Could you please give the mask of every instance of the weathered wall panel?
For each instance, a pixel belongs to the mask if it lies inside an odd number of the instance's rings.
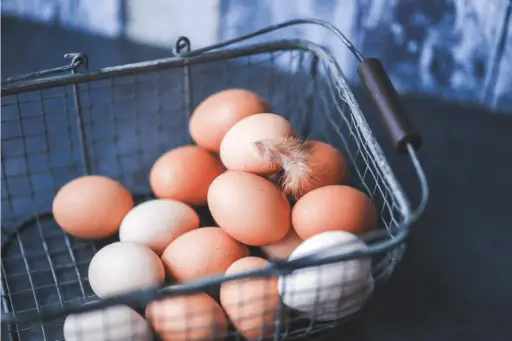
[[[496,84],[493,91],[491,99],[491,105],[492,107],[512,115],[512,15],[507,26],[503,46],[504,50],[499,60],[499,63],[497,71],[497,77]]]
[[[326,0],[317,1],[313,0],[295,1],[295,7],[290,4],[294,1],[280,0],[248,1],[224,0],[225,26],[221,31],[223,40],[268,24],[299,17],[315,17],[327,20],[337,25],[351,38],[365,55],[378,57],[383,61],[398,89],[406,93],[422,93],[460,101],[483,104],[492,108],[512,109],[504,94],[512,92],[512,84],[508,80],[512,78],[512,42],[507,45],[509,56],[499,57],[498,45],[509,8],[509,0],[350,0],[346,1]],[[328,46],[335,52],[348,76],[354,80],[354,60],[343,46],[322,29],[305,26],[295,30],[298,36],[314,40]],[[501,69],[498,86],[493,71],[497,67]]]
[[[70,0],[2,0],[1,5],[2,14],[6,14],[29,19],[41,22],[59,23],[63,26],[104,36],[113,37],[117,37],[121,34],[122,30],[121,9],[122,5],[121,0],[80,0],[76,1]]]
[[[499,38],[499,28],[505,17],[508,1],[504,0],[483,1],[479,0],[465,1],[441,0],[422,1],[406,0],[372,0],[360,7],[361,26],[357,28],[363,33],[358,43],[366,54],[377,56],[382,59],[400,89],[406,92],[419,92],[462,100],[483,101],[486,87],[492,87],[486,81],[488,75],[493,66],[494,54]]]

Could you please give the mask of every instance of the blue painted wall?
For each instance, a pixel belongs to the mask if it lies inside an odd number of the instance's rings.
[[[445,98],[482,104],[491,108],[508,111],[512,110],[512,24],[510,16],[511,6],[509,0],[302,0],[295,1],[277,0],[242,1],[236,0],[223,0],[223,10],[222,39],[253,30],[265,25],[298,17],[315,17],[327,20],[337,25],[355,42],[364,55],[380,57],[400,91],[410,93],[424,93]],[[322,29],[307,26],[296,29],[296,34],[322,43],[330,47],[342,62],[345,70],[355,70],[354,61],[344,47]],[[355,78],[354,71],[348,75]]]
[[[257,29],[263,26],[298,17],[316,17],[332,22],[343,30],[356,44],[366,56],[377,56],[383,61],[399,90],[404,93],[421,93],[459,101],[480,104],[512,115],[512,32],[511,1],[506,0],[209,0],[147,0],[147,20],[151,20],[165,8],[171,18],[189,7],[191,12],[207,4],[219,9],[200,12],[202,16],[216,16],[208,27],[198,26],[176,27],[176,31],[193,37],[208,31],[209,35],[201,44],[229,38]],[[48,22],[57,22],[64,26],[113,37],[132,35],[144,40],[145,35],[137,30],[155,30],[146,34],[148,43],[171,42],[171,38],[158,40],[151,37],[164,35],[161,25],[133,25],[129,20],[141,22],[140,0],[2,0],[2,13]],[[331,48],[338,58],[348,77],[355,81],[355,61],[345,48],[331,35],[323,29],[311,26],[304,26],[281,32],[277,35],[299,36],[319,42]],[[130,16],[130,9],[137,12]]]
[[[119,0],[1,0],[2,14],[11,15],[41,22],[56,23],[68,28],[75,29],[105,36],[116,37],[120,36],[123,27],[122,16],[122,11],[123,1]]]

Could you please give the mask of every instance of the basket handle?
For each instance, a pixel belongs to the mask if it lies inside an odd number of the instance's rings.
[[[379,59],[375,58],[369,58],[361,61],[357,68],[359,77],[364,87],[375,105],[386,128],[388,134],[396,151],[402,154],[407,154],[407,145],[410,144],[416,151],[421,145],[422,141],[421,137],[410,120],[397,92]]]

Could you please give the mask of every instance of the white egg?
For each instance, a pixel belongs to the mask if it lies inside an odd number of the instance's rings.
[[[299,313],[302,317],[317,321],[330,321],[338,319],[342,319],[355,313],[361,309],[373,291],[375,283],[372,275],[370,275],[365,285],[362,285],[359,291],[349,296],[343,296],[341,300],[335,300],[318,303],[318,306],[314,309],[309,310],[311,311]]]
[[[371,260],[367,257],[295,270],[290,274],[279,278],[278,284],[280,294],[284,304],[303,313],[313,319],[318,320],[332,320],[343,317],[354,312],[354,303],[362,300],[354,298],[359,294],[366,291],[369,284],[373,291],[373,279],[371,275]],[[342,254],[366,248],[366,244],[353,234],[343,231],[328,231],[316,235],[302,242],[291,254],[288,259],[293,260],[312,254],[317,254],[323,258]]]
[[[179,236],[191,230],[199,227],[199,218],[196,212],[188,205],[178,201],[165,199],[157,199],[144,202],[138,205],[128,212],[120,225],[119,236],[120,241],[125,242],[133,242],[143,244],[147,246],[160,255],[171,242]]]
[[[122,242],[116,242],[106,246],[96,253],[90,263],[88,271],[88,278],[92,289],[98,297],[103,298],[114,295],[156,286],[164,282],[165,276],[165,271],[162,263],[159,257],[154,252],[144,245],[134,243]]]
[[[150,327],[146,320],[128,306],[118,305],[98,310],[94,310],[83,313],[69,315],[65,320],[63,328],[64,339],[67,341],[109,341],[118,340],[147,341],[152,340],[153,335]]]

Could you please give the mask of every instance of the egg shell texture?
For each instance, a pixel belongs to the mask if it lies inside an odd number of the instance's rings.
[[[142,244],[147,246],[160,255],[173,240],[182,234],[191,230],[199,227],[199,217],[195,211],[189,206],[181,202],[168,199],[157,199],[144,202],[136,206],[126,215],[121,224],[119,235],[120,241],[125,242],[133,242]]]
[[[210,297],[202,292],[193,294],[166,298],[162,300],[151,302],[146,309],[146,316],[155,330],[159,335],[163,341],[190,340],[210,340],[225,335],[228,329],[227,319],[221,307]]]
[[[275,322],[278,315],[278,308],[280,304],[280,299],[277,284],[277,278],[273,277],[251,277],[222,283],[220,291],[220,300],[222,306],[237,330],[247,339],[257,339],[270,337],[274,334],[275,328]],[[226,275],[231,275],[263,268],[269,265],[268,261],[258,257],[245,257],[236,262],[226,271]]]
[[[228,89],[211,95],[201,102],[194,111],[189,122],[189,130],[192,138],[198,145],[212,152],[219,152],[222,139],[230,128],[245,117],[259,113],[271,112],[270,105],[261,97],[257,94],[251,91],[243,89]]]
[[[185,282],[195,280],[205,276],[211,276],[223,274],[228,269],[231,264],[241,258],[249,255],[248,248],[232,238],[228,234],[218,227],[204,227],[187,232],[176,239],[168,246],[162,255],[162,260],[165,266],[173,278],[180,282]]]
[[[311,174],[314,179],[301,188],[301,196],[315,189],[330,185],[345,185],[349,183],[350,173],[349,165],[343,154],[333,146],[323,142],[310,140],[305,142],[303,146],[308,152],[308,163],[311,169]]]
[[[273,139],[296,135],[295,131],[291,124],[282,116],[270,113],[261,113],[244,118],[235,124],[225,135],[221,143],[220,150],[220,158],[228,170],[236,170],[249,172],[261,175],[267,175],[272,174],[280,170],[280,166],[267,163],[259,156],[253,144],[254,142],[265,139]]]
[[[202,205],[206,204],[206,199],[209,186],[216,177],[226,170],[218,157],[200,147],[187,145],[176,148],[164,154],[156,161],[151,170],[150,175],[150,182],[152,190],[156,197],[164,199],[171,199],[183,202],[190,205]]]
[[[355,313],[363,307],[373,292],[375,287],[375,282],[373,276],[370,275],[365,283],[361,283],[360,290],[350,295],[343,296],[342,300],[334,300],[322,302],[317,302],[317,307],[306,312],[299,312],[300,316],[311,320],[323,322],[342,319]]]
[[[275,259],[286,259],[296,247],[302,243],[303,241],[296,233],[292,227],[284,238],[277,242],[272,244],[261,247],[262,251],[269,257]]]
[[[118,230],[122,220],[129,210],[133,208],[134,202],[131,194],[124,186],[112,179],[102,176],[91,175],[77,178],[69,182],[58,191],[54,199],[52,209],[54,218],[58,225],[68,233],[79,238],[90,239],[96,239],[108,237],[114,235]]]
[[[213,217],[219,226],[232,237],[245,244],[253,246],[261,246],[277,242],[286,236],[290,228],[290,205],[285,195],[272,183],[263,177],[240,171],[228,171],[216,178],[210,187],[208,194],[208,204]]]
[[[157,286],[163,283],[165,278],[165,270],[159,257],[147,247],[140,244],[125,242],[115,242],[104,247],[96,253],[90,263],[88,271],[88,278],[92,289],[98,297],[103,298],[113,295],[127,293],[131,291]]]
[[[371,260],[367,258],[360,258],[295,270],[289,275],[279,277],[278,285],[282,301],[288,307],[307,313],[314,313],[326,320],[335,319],[339,314],[343,314],[348,307],[341,308],[353,299],[353,295],[358,294],[365,289],[371,274]],[[327,231],[314,236],[306,240],[294,250],[288,259],[296,260],[309,255],[316,254],[320,257],[329,257],[367,248],[365,243],[353,234],[342,231]]]
[[[376,209],[371,199],[362,192],[349,186],[341,185],[335,185],[318,188],[308,193],[296,202],[292,211],[292,223],[298,235],[303,239],[307,239],[321,232],[336,230],[343,230],[358,235],[362,234],[377,228],[378,220]]]

